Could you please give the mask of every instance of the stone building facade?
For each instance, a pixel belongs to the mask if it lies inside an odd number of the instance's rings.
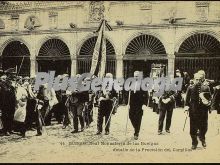
[[[20,2],[12,1],[0,3],[0,54],[1,60],[0,65],[5,70],[11,67],[17,66],[20,74],[32,76],[41,71],[55,70],[57,74],[68,73],[73,76],[90,70],[93,49],[97,38],[95,31],[99,25],[102,19],[106,19],[113,30],[111,31],[106,31],[107,47],[107,66],[106,71],[114,73],[115,77],[131,76],[134,70],[142,70],[145,76],[149,76],[152,63],[166,64],[166,74],[173,75],[176,68],[187,72],[191,75],[199,69],[204,69],[207,74],[207,78],[220,80],[220,38],[220,2],[216,1],[127,1],[26,1]]]

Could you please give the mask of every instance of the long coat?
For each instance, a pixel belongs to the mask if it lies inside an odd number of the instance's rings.
[[[169,109],[173,109],[175,106],[175,102],[177,95],[177,93],[176,92],[169,90],[171,91],[165,91],[163,95],[159,98],[159,101],[158,108],[161,110],[168,108]],[[168,99],[168,98],[172,99],[166,104],[165,105],[162,101],[162,99]]]
[[[28,94],[25,88],[20,86],[17,88],[16,97],[17,102],[16,109],[14,116],[14,120],[20,122],[24,122],[25,120],[27,111],[26,110],[27,102]]]
[[[140,90],[141,91],[136,91],[134,94],[134,91],[131,91],[130,98],[130,112],[139,113],[137,112],[142,111],[142,107],[144,104],[147,105],[148,95],[148,93],[144,91]]]
[[[201,97],[199,97],[198,86],[196,85],[192,85],[194,86],[189,86],[186,93],[186,101],[185,106],[189,106],[189,114],[190,116],[195,114],[199,115],[197,114],[203,114],[207,113],[210,108],[211,107],[203,104],[202,103],[199,98]],[[202,84],[201,87],[201,92],[204,92],[208,94],[209,95],[209,99],[211,99],[211,94],[209,86],[205,84]]]
[[[2,111],[2,118],[4,118],[8,119],[13,120],[13,116],[15,111],[16,102],[15,89],[10,83],[11,82],[1,82],[0,85],[0,107]]]

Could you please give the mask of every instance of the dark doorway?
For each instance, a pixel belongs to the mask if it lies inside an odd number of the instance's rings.
[[[71,73],[71,61],[69,49],[65,43],[62,40],[58,39],[49,39],[42,45],[39,51],[39,54],[37,58],[38,64],[38,72],[44,72],[55,71],[55,75],[68,74],[70,75]]]
[[[2,56],[2,67],[4,71],[5,71],[11,68],[17,68],[17,71],[18,75],[23,76],[30,76],[30,53],[27,46],[23,43],[19,41],[12,41],[7,45],[3,51]]]
[[[150,77],[151,68],[152,64],[165,64],[166,66],[166,72],[167,70],[167,60],[145,60],[147,61],[141,60],[124,60],[124,76],[125,78],[132,77],[133,77],[133,75],[134,71],[139,70],[137,71],[142,71],[143,73],[143,77]]]
[[[52,60],[39,60],[38,63],[38,71],[40,72],[44,72],[55,71],[55,76],[65,74],[69,74],[70,76],[71,70],[71,61],[69,60],[54,60],[56,61]]]
[[[176,54],[175,64],[175,68],[180,70],[189,74],[191,78],[193,78],[193,74],[197,72],[199,70],[204,70],[206,74],[206,79],[211,79],[216,81],[220,81],[220,73],[219,75],[220,69],[220,42],[214,37],[208,34],[202,33],[198,33],[192,35],[185,40],[180,46],[179,50]]]

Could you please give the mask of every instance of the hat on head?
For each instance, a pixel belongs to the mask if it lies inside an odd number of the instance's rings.
[[[22,76],[17,76],[17,81],[22,80]]]
[[[87,77],[83,80],[86,81],[90,81],[91,79],[92,78]]]
[[[82,75],[78,74],[77,73],[76,78],[80,78],[81,76]]]
[[[98,77],[96,75],[92,75],[91,79],[94,79]]]
[[[109,78],[113,78],[113,77],[112,73],[106,73],[106,76],[104,77]]]
[[[25,80],[29,80],[31,79],[27,76],[26,75],[23,79],[25,82]]]
[[[134,73],[134,77],[140,77],[141,76],[141,72],[139,71],[135,71]]]
[[[13,74],[11,74],[7,76],[7,80],[10,81],[16,81],[17,80],[17,76]]]
[[[62,75],[58,75],[57,78],[62,79],[64,77]]]
[[[64,78],[65,77],[69,77],[69,75],[67,74],[63,74],[62,77]]]

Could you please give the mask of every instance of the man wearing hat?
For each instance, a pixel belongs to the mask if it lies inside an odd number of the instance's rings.
[[[202,142],[202,146],[206,148],[206,144],[205,137],[208,127],[208,112],[210,108],[211,103],[210,98],[211,100],[211,94],[209,86],[206,84],[202,83],[202,78],[201,74],[198,73],[194,74],[194,84],[192,87],[188,87],[186,95],[185,111],[189,111],[190,123],[190,133],[192,140],[192,149],[196,149],[198,144],[197,136],[199,136],[200,141]],[[199,130],[199,135],[198,133]]]
[[[0,107],[2,111],[2,115],[3,133],[4,135],[9,136],[12,131],[13,122],[15,110],[16,103],[15,88],[16,76],[12,73],[8,73],[8,75],[5,80],[4,78],[6,77],[2,77],[2,80],[0,84]]]

